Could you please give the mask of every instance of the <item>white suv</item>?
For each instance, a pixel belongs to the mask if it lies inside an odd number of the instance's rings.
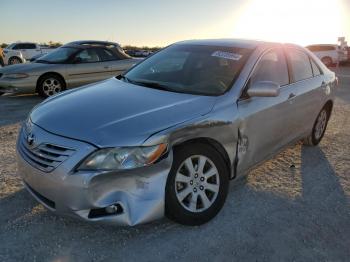
[[[321,60],[326,66],[330,66],[337,63],[348,60],[347,59],[347,51],[342,49],[338,45],[330,44],[320,44],[316,45],[310,45],[306,47],[308,49],[321,59]]]
[[[44,48],[39,45],[35,43],[27,42],[22,42],[20,43],[13,43],[3,50],[4,60],[4,65],[8,64],[9,65],[14,64],[23,63],[27,60],[30,60],[31,58],[40,54],[44,54],[48,53],[54,49],[48,48]]]

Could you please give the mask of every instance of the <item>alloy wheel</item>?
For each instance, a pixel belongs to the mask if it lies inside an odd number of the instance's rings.
[[[323,134],[327,124],[327,113],[325,109],[323,109],[319,115],[316,122],[314,134],[315,138],[316,139],[318,140],[322,135]]]
[[[52,96],[62,91],[62,87],[60,82],[57,79],[53,78],[48,78],[43,82],[42,87],[44,94],[49,97],[50,96]]]
[[[212,161],[208,157],[201,155],[194,155],[183,161],[178,170],[175,177],[175,185],[177,201],[187,210],[191,212],[202,212],[211,207],[218,195],[220,184],[218,170]]]

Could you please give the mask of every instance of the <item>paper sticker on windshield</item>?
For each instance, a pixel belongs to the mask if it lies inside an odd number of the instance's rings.
[[[234,53],[221,51],[215,51],[211,56],[222,58],[238,61],[242,56],[242,55]]]

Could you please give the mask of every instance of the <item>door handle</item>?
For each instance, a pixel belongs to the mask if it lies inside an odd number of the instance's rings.
[[[296,95],[294,93],[290,93],[288,99],[291,99],[295,97]]]
[[[109,69],[111,67],[107,66],[104,66],[104,69]]]

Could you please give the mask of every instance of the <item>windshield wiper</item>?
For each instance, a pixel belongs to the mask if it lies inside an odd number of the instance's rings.
[[[122,75],[122,74],[115,77],[119,80],[124,79],[122,80],[126,80],[126,82],[131,82],[131,80],[124,75]]]
[[[157,82],[147,81],[136,81],[132,80],[131,82],[137,85],[141,85],[147,87],[155,89],[167,91],[171,91],[173,91],[171,92],[175,91],[170,88]]]
[[[174,91],[168,87],[157,82],[147,81],[143,81],[133,80],[129,78],[124,75],[118,75],[116,78],[119,80],[123,79],[124,80],[129,83],[136,84],[134,85],[139,85],[155,89],[167,91]]]
[[[51,63],[49,61],[43,60],[37,59],[39,60],[35,60],[34,62],[43,63]]]

